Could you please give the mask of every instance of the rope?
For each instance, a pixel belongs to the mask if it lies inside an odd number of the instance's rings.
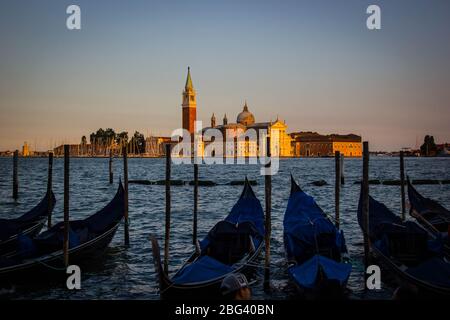
[[[50,269],[57,271],[64,271],[67,269],[65,268],[59,268],[51,266],[42,261],[38,261],[38,263]]]

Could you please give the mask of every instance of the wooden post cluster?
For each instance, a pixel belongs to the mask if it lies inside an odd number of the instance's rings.
[[[64,236],[63,245],[64,259],[64,263],[66,267],[69,265],[69,182],[70,174],[69,176],[70,166],[70,152],[69,145],[64,145]]]
[[[113,161],[113,152],[111,148],[109,155],[109,183],[112,184],[113,184],[113,169],[112,165]]]
[[[18,198],[18,160],[19,154],[18,150],[15,150],[13,156],[13,193],[12,195],[14,200],[17,200]]]
[[[370,255],[369,222],[369,146],[366,140],[363,144],[363,169],[362,192],[362,203],[363,225],[364,247],[364,261],[366,269],[370,264]]]
[[[404,152],[402,151],[400,151],[400,170],[401,190],[401,200],[402,212],[401,210],[402,215],[402,219],[405,220],[406,219],[405,215],[406,211],[405,202],[405,182],[404,163]]]
[[[270,291],[270,249],[271,227],[271,175],[269,171],[271,167],[271,162],[266,163],[265,182],[265,211],[266,209],[265,218],[265,257],[264,290],[266,291]],[[267,137],[267,145],[266,143],[267,156],[268,160],[271,156],[271,142],[270,137]]]
[[[49,152],[48,163],[48,176],[47,187],[48,207],[48,217],[47,226],[49,230],[52,226],[52,212],[53,208],[52,185],[52,181],[53,161],[53,152],[51,151]]]
[[[164,260],[163,265],[165,274],[168,274],[169,270],[168,264],[169,260],[170,231],[171,215],[171,195],[170,191],[171,183],[171,145],[167,143],[165,147],[166,157],[166,175],[165,186],[166,200],[165,223],[165,232],[164,255]]]
[[[335,154],[335,225],[339,230],[340,224],[340,197],[341,175],[341,156],[339,151],[336,151]]]
[[[198,164],[194,163],[194,203],[193,222],[193,244],[196,245],[197,241],[197,229],[198,209]]]
[[[128,216],[129,206],[128,179],[128,163],[127,148],[128,147],[124,146],[122,151],[123,157],[124,182],[124,189],[125,193],[124,198],[124,242],[127,247],[129,244],[129,221]]]

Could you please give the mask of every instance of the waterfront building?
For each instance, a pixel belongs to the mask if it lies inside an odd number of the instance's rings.
[[[296,132],[290,134],[292,139],[292,144],[291,144],[293,156],[298,157],[332,157],[337,150],[346,157],[362,157],[362,147],[361,136],[353,134],[341,135],[336,134],[322,135],[316,132]]]
[[[29,157],[31,154],[29,146],[26,141],[25,143],[24,141],[24,144],[22,148],[22,156],[25,157]]]

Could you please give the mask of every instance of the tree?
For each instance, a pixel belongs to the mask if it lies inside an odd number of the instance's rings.
[[[116,135],[116,142],[121,146],[126,145],[124,144],[128,142],[128,132],[123,131]]]
[[[129,144],[129,147],[136,153],[145,153],[145,139],[144,135],[136,131],[133,136]]]
[[[420,148],[420,152],[422,156],[435,156],[437,153],[437,147],[434,140],[434,137],[429,135],[426,135],[424,139],[424,142]]]

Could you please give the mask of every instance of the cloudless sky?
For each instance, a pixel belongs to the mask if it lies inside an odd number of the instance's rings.
[[[25,141],[41,150],[62,142],[78,143],[82,135],[88,135],[99,127],[164,135],[181,126],[181,94],[185,81],[187,66],[191,66],[192,77],[197,93],[197,116],[208,125],[213,111],[220,123],[225,112],[233,123],[246,100],[257,121],[274,120],[277,116],[287,122],[288,131],[317,131],[321,133],[355,133],[370,141],[371,150],[397,150],[402,147],[416,147],[416,138],[421,143],[425,134],[432,134],[438,142],[450,141],[450,0],[345,1],[233,0],[158,1],[72,0],[1,0],[0,8],[0,150],[19,148]],[[382,12],[382,30],[370,32],[366,27],[366,9],[371,4],[380,5]],[[70,32],[66,27],[66,7],[74,3],[81,7],[82,30]]]

